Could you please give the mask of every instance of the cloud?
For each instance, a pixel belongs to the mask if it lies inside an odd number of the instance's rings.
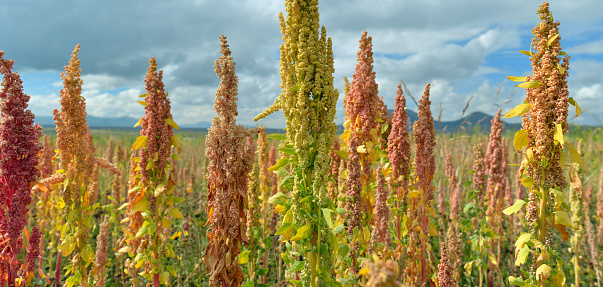
[[[32,109],[38,114],[47,114],[58,105],[57,94],[62,85],[58,76],[68,62],[71,52],[77,43],[81,43],[80,57],[89,114],[96,116],[140,115],[141,106],[136,103],[137,95],[144,92],[144,79],[150,57],[154,57],[165,74],[164,82],[172,100],[173,113],[182,124],[210,121],[213,116],[213,97],[219,82],[212,65],[219,55],[219,35],[227,35],[239,80],[239,122],[254,126],[253,117],[271,104],[280,92],[279,53],[281,38],[277,14],[285,10],[282,0],[211,1],[207,0],[142,1],[87,1],[63,0],[58,2],[37,2],[9,1],[0,8],[0,25],[5,41],[0,48],[16,62],[15,69],[34,75],[40,73],[55,75],[44,78],[49,84],[30,76],[24,86],[32,89]],[[419,98],[427,81],[433,84],[434,112],[442,101],[444,108],[443,120],[454,119],[461,114],[468,98],[474,97],[467,112],[481,111],[493,114],[498,109],[494,103],[502,105],[516,89],[507,82],[496,100],[491,100],[505,76],[510,74],[519,75],[529,70],[529,61],[520,67],[506,61],[506,55],[529,47],[530,30],[538,21],[535,11],[539,4],[517,0],[505,1],[442,1],[349,0],[351,1],[320,1],[320,20],[333,40],[335,61],[335,86],[342,93],[342,77],[353,75],[357,59],[358,40],[365,29],[373,39],[376,74],[380,92],[388,106],[392,109],[397,83],[403,79],[415,97]],[[602,82],[601,36],[603,31],[600,16],[603,3],[596,0],[572,1],[552,0],[550,5],[556,19],[561,21],[562,42],[572,55],[570,89],[586,95]],[[283,127],[285,121],[280,114],[271,116],[259,123]],[[342,124],[344,116],[340,95],[336,121]],[[522,98],[516,91],[509,106]],[[414,108],[412,102],[408,98],[409,107]],[[594,98],[593,104],[602,104]]]

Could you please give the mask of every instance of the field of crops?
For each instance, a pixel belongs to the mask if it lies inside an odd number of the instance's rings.
[[[340,92],[333,86],[333,43],[319,23],[317,1],[286,1],[286,16],[279,15],[283,37],[280,66],[282,94],[256,120],[281,111],[286,119],[286,131],[267,132],[265,127],[246,128],[236,123],[238,78],[235,74],[235,59],[224,36],[220,37],[220,56],[214,67],[220,81],[213,106],[217,114],[209,131],[183,131],[172,118],[169,96],[154,58],[150,59],[145,81],[147,92],[139,97],[145,114],[132,130],[91,130],[86,123],[86,101],[83,96],[78,44],[62,76],[61,109],[53,111],[56,128],[41,129],[34,121],[19,75],[0,50],[0,71],[3,75],[0,110],[0,286],[445,286],[601,286],[601,253],[603,246],[603,130],[569,125],[568,118],[581,113],[580,105],[568,93],[569,57],[561,48],[561,38],[546,1],[537,11],[540,21],[532,31],[532,45],[524,51],[534,70],[528,77],[507,77],[525,89],[525,101],[513,109],[499,111],[491,122],[490,133],[435,131],[428,82],[419,101],[418,121],[409,123],[403,83],[399,84],[392,114],[379,95],[373,68],[372,38],[365,32],[361,37],[354,77],[341,88],[346,117],[342,133],[333,121]],[[522,117],[522,129],[506,130],[501,118]]]

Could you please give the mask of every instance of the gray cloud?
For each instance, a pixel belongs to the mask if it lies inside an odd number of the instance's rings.
[[[260,0],[220,1],[198,0],[158,1],[89,1],[61,0],[30,3],[23,1],[9,1],[0,7],[0,32],[5,40],[0,47],[8,57],[16,60],[16,70],[61,72],[69,60],[71,51],[78,42],[82,45],[80,53],[90,114],[97,116],[141,115],[142,108],[136,102],[137,93],[144,93],[144,78],[150,57],[156,57],[160,69],[165,69],[165,80],[179,123],[210,121],[214,114],[212,106],[218,79],[213,70],[213,61],[219,57],[219,35],[225,34],[228,38],[239,79],[239,122],[254,125],[252,118],[271,104],[280,91],[279,50],[281,38],[277,15],[284,7],[281,0]],[[360,35],[365,29],[374,38],[375,66],[380,92],[388,106],[392,107],[397,83],[403,79],[416,97],[420,96],[426,83],[433,83],[434,114],[441,100],[445,107],[443,119],[453,119],[459,116],[468,98],[475,95],[468,111],[482,111],[492,114],[499,108],[491,101],[506,73],[486,61],[492,54],[528,48],[524,38],[530,37],[530,29],[538,20],[534,12],[539,4],[517,0],[507,1],[425,1],[365,0],[335,1],[322,0],[320,4],[321,21],[334,43],[336,88],[342,91],[342,77],[353,75]],[[566,45],[569,53],[598,55],[601,37],[600,14],[603,4],[596,0],[572,1],[552,0],[550,5],[555,17],[561,21],[562,41],[574,41],[580,44]],[[595,103],[589,96],[600,91],[602,60],[578,58],[572,65],[570,82],[577,95]],[[47,113],[49,106],[58,107],[58,85],[56,93],[33,96],[31,105],[36,113]],[[495,102],[501,106],[516,89],[508,82]],[[283,127],[282,115],[274,115],[259,123]],[[340,99],[337,122],[344,122]],[[517,91],[508,106],[524,97]],[[118,104],[120,111],[113,111]]]

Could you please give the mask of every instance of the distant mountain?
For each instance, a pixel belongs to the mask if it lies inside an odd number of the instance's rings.
[[[475,112],[461,118],[461,119],[453,121],[446,121],[438,122],[436,117],[434,120],[434,127],[439,131],[454,132],[474,129],[477,128],[480,132],[489,133],[491,128],[491,122],[494,117],[481,112]],[[409,129],[412,129],[412,124],[419,119],[417,112],[407,109],[407,113],[409,120]],[[511,124],[503,122],[505,129],[517,129],[521,128],[521,124]],[[391,116],[394,110],[388,110]]]
[[[107,118],[103,117],[98,117],[87,115],[87,119],[89,127],[100,128],[131,128],[137,123],[139,119],[128,117]],[[54,128],[55,124],[53,118],[48,116],[36,116],[35,122],[39,124],[45,128]]]
[[[139,119],[130,117],[120,117],[114,118],[98,117],[87,115],[88,126],[92,128],[132,128],[137,123]],[[35,118],[35,122],[39,124],[44,128],[55,128],[55,124],[53,118],[48,116],[40,116]],[[206,129],[211,126],[211,122],[199,122],[195,124],[179,125],[180,128],[185,129]]]
[[[479,112],[475,112],[455,121],[446,121],[438,122],[436,117],[434,121],[434,125],[437,130],[449,132],[453,133],[459,131],[469,130],[478,128],[480,132],[489,133],[490,131],[492,116]],[[137,123],[139,119],[128,117],[109,118],[103,117],[98,117],[87,115],[88,125],[92,128],[132,128]],[[46,128],[54,128],[55,124],[52,117],[45,116],[35,117],[35,122]],[[210,122],[199,122],[194,124],[178,125],[182,129],[206,129],[212,126]],[[407,114],[409,118],[409,129],[412,129],[412,124],[419,119],[417,112],[411,110],[407,110]],[[517,129],[521,128],[521,124],[511,124],[505,123],[505,128],[510,129]],[[391,116],[394,110],[388,110]],[[338,129],[343,130],[342,125]]]

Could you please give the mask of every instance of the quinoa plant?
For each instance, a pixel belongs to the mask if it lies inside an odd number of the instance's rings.
[[[561,256],[560,244],[556,243],[554,233],[556,228],[563,241],[567,241],[570,235],[567,228],[575,228],[568,214],[568,205],[564,202],[565,196],[562,190],[568,185],[563,170],[567,159],[582,164],[584,163],[573,145],[565,140],[564,136],[568,129],[568,107],[570,103],[578,107],[573,99],[569,97],[567,82],[570,57],[561,51],[559,28],[559,22],[554,21],[546,1],[539,8],[540,21],[532,31],[534,36],[530,50],[521,52],[530,56],[533,70],[533,74],[526,77],[508,77],[512,80],[522,82],[518,87],[526,88],[526,97],[524,102],[507,113],[504,117],[523,116],[522,129],[515,133],[514,144],[515,149],[524,153],[521,165],[522,183],[529,188],[529,193],[526,211],[526,227],[528,232],[522,233],[515,243],[516,265],[523,266],[521,277],[509,276],[509,282],[514,285],[525,286],[562,286],[566,280],[566,275],[563,270],[563,265],[567,263]],[[526,202],[518,199],[514,205],[504,210],[504,214],[511,214],[518,211]],[[571,176],[577,176],[575,169],[569,165]]]
[[[327,188],[329,164],[328,152],[336,132],[336,126],[334,122],[335,110],[338,93],[333,87],[333,56],[331,39],[326,37],[326,29],[319,27],[318,0],[295,1],[287,0],[285,4],[288,18],[279,13],[280,24],[284,42],[281,46],[280,68],[282,93],[278,97],[273,105],[254,119],[258,120],[278,110],[282,111],[286,120],[286,138],[288,145],[284,151],[290,154],[288,158],[283,158],[272,168],[277,170],[288,164],[291,172],[290,177],[292,190],[289,195],[291,206],[284,218],[280,229],[281,233],[290,231],[295,235],[287,238],[287,250],[285,258],[290,273],[301,271],[300,278],[303,286],[333,285],[333,263],[338,246],[334,244],[333,224],[331,214],[335,212],[334,204],[329,197]],[[293,276],[289,275],[290,282],[299,282]]]

